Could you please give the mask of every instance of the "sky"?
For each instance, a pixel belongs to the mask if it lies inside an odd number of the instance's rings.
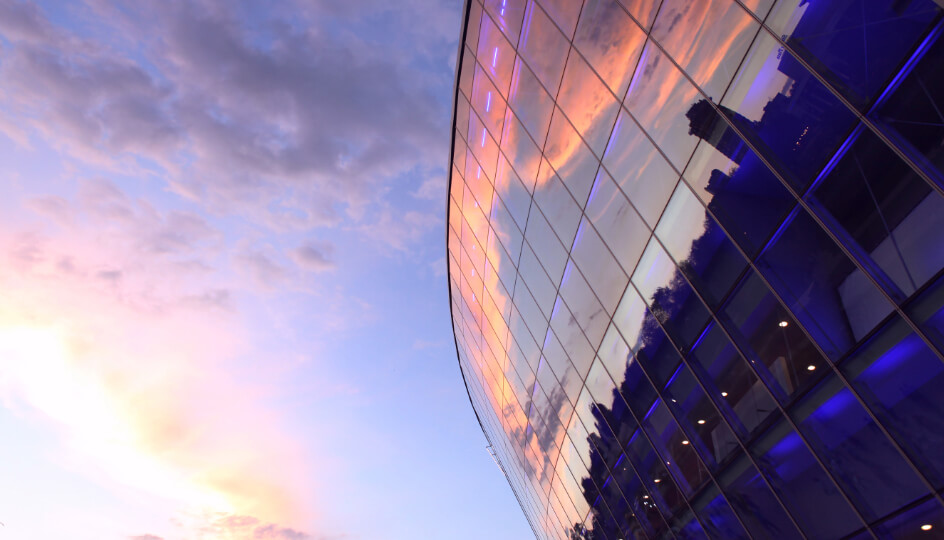
[[[453,84],[462,0],[252,1],[229,0],[35,1],[0,0],[0,434],[0,539],[39,539],[302,539],[529,538],[532,534],[501,472],[492,460],[463,387],[452,336],[445,271],[445,196]]]

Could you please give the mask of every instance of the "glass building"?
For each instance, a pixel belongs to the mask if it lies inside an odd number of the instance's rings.
[[[940,0],[467,0],[458,58],[447,231],[451,308],[460,367],[481,427],[536,536],[551,539],[761,538],[944,538],[944,114],[944,9]]]

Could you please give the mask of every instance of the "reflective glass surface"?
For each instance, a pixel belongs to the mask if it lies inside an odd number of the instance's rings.
[[[468,0],[458,68],[446,224],[448,281],[459,364],[483,432],[537,538],[545,539],[933,538],[944,529],[944,392],[944,93],[944,10],[932,0],[811,2],[796,0]]]

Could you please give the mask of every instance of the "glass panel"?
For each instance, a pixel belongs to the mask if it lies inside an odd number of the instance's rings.
[[[479,30],[481,26],[482,12],[482,7],[479,2],[472,1],[470,8],[469,21],[466,39],[466,45],[473,50],[476,50],[480,34]]]
[[[623,110],[618,119],[603,159],[603,164],[624,193],[649,225],[654,227],[678,180],[678,176],[666,160],[656,149],[631,117]]]
[[[711,217],[685,184],[680,183],[668,205],[656,229],[656,234],[681,270],[708,303],[716,308],[737,280],[747,263],[724,232]]]
[[[709,468],[714,468],[726,458],[730,453],[738,448],[737,440],[734,434],[723,420],[715,407],[701,388],[688,367],[682,365],[670,380],[663,395],[667,399],[666,403],[691,439],[687,437],[680,442],[684,445],[692,446],[702,457]]]
[[[661,51],[652,43],[648,43],[645,48],[639,66],[634,74],[624,104],[677,169],[682,171],[698,140],[690,135],[685,111],[689,110],[694,103],[702,98],[695,88]]]
[[[919,297],[906,307],[908,314],[917,324],[921,326],[923,331],[939,350],[944,350],[944,274],[941,274]]]
[[[633,275],[632,280],[647,303],[656,319],[665,327],[682,350],[687,350],[702,331],[710,316],[704,305],[681,275],[674,263],[656,240],[652,239],[646,249]]]
[[[669,411],[661,400],[657,400],[657,404],[641,422],[651,439],[654,446],[665,461],[666,469],[671,473],[679,487],[686,496],[691,497],[704,483],[711,482],[707,471],[690,444],[683,444],[687,437],[679,428]],[[671,483],[673,479],[668,476],[655,476],[649,480],[658,486],[663,483]]]
[[[493,80],[499,91],[503,96],[507,95],[515,59],[515,52],[512,46],[494,23],[490,17],[483,16],[478,46],[476,50],[476,57],[481,65]]]
[[[643,28],[648,29],[651,25],[662,0],[619,0],[620,2]]]
[[[944,137],[944,85],[940,81],[940,66],[944,64],[944,39],[940,38],[942,31],[940,23],[915,54],[920,59],[892,91],[870,115],[885,133],[915,159],[938,184],[944,186],[944,153],[940,149],[940,144]]]
[[[711,484],[692,501],[692,506],[705,530],[711,538],[738,539],[746,539],[750,538],[729,505],[716,486]]]
[[[750,44],[761,26],[733,0],[713,0],[694,2],[687,0],[664,0],[652,29],[652,35],[713,101],[719,100],[733,77]]]
[[[755,467],[744,454],[740,453],[738,458],[729,466],[725,468],[717,478],[731,504],[752,535],[758,538],[785,539],[801,538],[801,534],[796,528]]]
[[[546,159],[542,166],[538,184],[547,179],[556,171],[575,199],[582,208],[586,203],[599,166],[599,161],[582,140],[560,109],[555,109],[544,150]],[[548,164],[553,168],[544,169]]]
[[[540,0],[540,4],[548,13],[560,27],[569,39],[573,36],[575,27],[577,23],[577,19],[581,9],[582,1],[566,0]]]
[[[585,217],[581,224],[573,247],[572,256],[577,265],[609,315],[613,314],[621,298],[629,279],[624,273],[606,245]]]
[[[486,10],[494,19],[497,25],[513,44],[517,44],[522,23],[524,12],[526,5],[526,0],[484,0],[484,6]]]
[[[543,85],[552,96],[557,94],[569,47],[568,41],[544,10],[539,7],[531,0],[526,11],[521,40],[518,49],[519,53],[526,61]]]
[[[778,399],[784,401],[808,385],[817,376],[817,371],[828,367],[816,349],[793,319],[754,272],[750,272],[738,288],[722,311],[721,318],[728,330]]]
[[[541,163],[541,155],[540,150],[525,130],[519,118],[508,108],[504,124],[504,131],[501,136],[501,146],[504,156],[516,172],[529,191],[529,195],[534,186]]]
[[[798,435],[786,422],[782,421],[767,432],[751,449],[760,468],[807,536],[819,538],[839,538],[864,526],[832,482],[815,460],[813,455]]]
[[[836,359],[878,324],[893,308],[871,281],[856,279],[858,270],[804,210],[798,209],[795,218],[785,224],[785,229],[758,261],[758,266],[803,325],[831,358]]]
[[[895,3],[879,0],[845,0],[826,4],[792,1],[780,1],[766,21],[772,30],[783,38],[787,44],[826,78],[852,102],[863,109],[887,82],[898,68],[901,60],[914,46],[942,10],[931,0],[919,0]]]
[[[604,242],[627,274],[632,272],[647,243],[650,233],[645,223],[623,194],[609,175],[601,168],[589,198],[585,213]]]
[[[559,105],[593,152],[598,156],[602,154],[611,133],[619,108],[619,103],[582,57],[575,52],[569,56],[557,100]]]
[[[880,539],[920,540],[931,539],[940,534],[944,527],[944,509],[936,499],[932,498],[926,502],[873,526],[873,530]]]
[[[696,193],[735,241],[752,257],[761,249],[795,204],[795,200],[768,168],[743,142],[714,109],[707,112],[716,118],[704,126],[710,131],[699,144],[692,159],[684,174]]]
[[[557,175],[552,172],[546,180],[537,185],[534,195],[534,200],[565,247],[570,248],[573,244],[581,217],[581,210]]]
[[[482,68],[477,64],[470,101],[473,108],[485,124],[490,133],[496,138],[500,135],[505,114],[506,106],[503,98],[499,95],[497,90]]]
[[[848,389],[835,376],[831,376],[812,390],[808,396],[796,405],[791,414],[812,448],[819,454],[836,480],[869,521],[885,515],[928,493],[918,478]]]
[[[655,452],[649,442],[638,430],[627,446],[627,456],[648,489],[657,507],[661,509],[665,515],[678,514],[687,509],[686,501],[675,485],[671,480],[665,464]]]
[[[879,267],[876,271],[879,283],[893,281],[885,286],[892,293],[909,295],[944,267],[944,220],[944,198],[935,191],[869,130],[863,130],[852,145],[813,192],[813,200],[827,224],[834,226],[840,238],[846,237],[857,253]],[[866,278],[857,271],[858,276],[847,279],[861,281]]]
[[[587,0],[584,4],[574,41],[574,45],[587,60],[617,98],[622,99],[625,95],[630,80],[646,38],[645,34],[632,20],[615,0]]]
[[[733,83],[721,103],[721,110],[796,189],[802,191],[818,174],[853,128],[856,118],[842,103],[787,52],[782,49],[777,41],[765,31],[760,31]],[[713,120],[706,112],[711,105],[699,103],[695,112],[690,112],[693,133],[709,133],[697,126]]]
[[[517,116],[539,146],[543,146],[554,107],[553,99],[541,85],[534,73],[518,58],[515,63],[514,76],[509,101]]]
[[[937,487],[944,486],[944,455],[940,452],[944,445],[944,395],[940,390],[944,384],[944,365],[919,337],[915,335],[901,319],[895,318],[848,359],[841,367],[855,389],[880,421]]]
[[[526,225],[531,203],[531,195],[528,188],[523,184],[519,176],[512,168],[504,156],[499,156],[494,188],[498,197],[504,204],[519,229],[523,229]]]
[[[532,248],[553,282],[557,283],[563,272],[567,259],[567,251],[561,243],[540,211],[533,207],[529,215],[528,224],[525,235]]]

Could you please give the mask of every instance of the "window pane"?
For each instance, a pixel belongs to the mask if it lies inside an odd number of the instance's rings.
[[[815,387],[796,407],[791,414],[813,449],[820,455],[833,476],[867,519],[871,521],[912,502],[927,493],[918,478],[848,389],[833,375]]]
[[[856,121],[852,113],[787,52],[765,31],[760,31],[733,83],[721,103],[721,110],[797,190],[802,191],[816,176],[851,131]]]
[[[652,29],[652,35],[712,100],[719,101],[737,69],[760,25],[732,0],[711,0],[696,2],[685,0],[664,0]]]
[[[940,152],[940,144],[944,137],[944,84],[940,84],[940,66],[944,64],[944,41],[938,31],[930,43],[920,49],[923,55],[911,72],[907,74],[890,96],[869,115],[879,124],[880,128],[917,161],[939,185],[944,185],[944,152]]]
[[[664,151],[670,162],[679,170],[683,169],[697,142],[697,138],[690,136],[685,112],[697,101],[701,98],[696,89],[660,50],[652,43],[648,43],[638,66],[625,99],[625,105],[660,148]]]
[[[632,273],[638,260],[646,246],[650,233],[645,223],[606,171],[600,169],[585,210],[586,214],[623,269],[628,274]]]
[[[544,86],[551,95],[556,95],[569,49],[569,45],[565,37],[544,11],[532,1],[529,4],[525,16],[521,42],[518,48],[519,52]]]
[[[650,226],[654,227],[678,180],[678,176],[666,160],[656,149],[627,113],[623,110],[618,119],[603,159],[603,164],[627,197]]]
[[[878,94],[899,67],[901,59],[910,51],[942,10],[931,0],[919,0],[900,3],[891,3],[881,0],[845,0],[840,2],[799,4],[783,1],[779,2],[767,20],[767,24],[841,92],[864,111],[871,98]]]
[[[882,320],[893,308],[871,281],[854,278],[857,269],[804,210],[798,209],[795,218],[785,224],[785,229],[766,252],[758,259],[758,266],[804,326],[832,359],[838,358]]]
[[[554,108],[553,99],[541,85],[534,73],[518,58],[515,63],[514,74],[509,101],[516,114],[534,140],[543,144]]]
[[[569,56],[557,100],[559,105],[593,152],[598,156],[602,155],[611,133],[616,116],[619,110],[619,103],[582,57],[573,51]]]
[[[742,437],[752,432],[777,410],[775,401],[763,383],[759,380],[716,323],[712,323],[705,335],[698,343],[689,357],[693,367],[704,385],[709,388],[713,399],[723,413]]]
[[[483,2],[486,10],[494,19],[498,26],[507,37],[512,44],[517,44],[527,0],[484,0]]]
[[[812,454],[797,434],[785,421],[781,420],[779,424],[768,431],[751,449],[759,466],[807,536],[819,538],[839,538],[864,526],[814,458]]]
[[[801,538],[800,534],[757,470],[743,453],[738,458],[721,472],[718,480],[732,505],[752,535],[759,538],[786,539]]]
[[[777,398],[784,402],[809,385],[819,372],[827,367],[824,360],[790,315],[770,292],[764,283],[755,273],[751,272],[746,277],[721,312],[720,318],[760,375]]]
[[[632,20],[616,0],[587,0],[584,5],[574,40],[574,45],[587,60],[617,98],[621,100],[625,95],[632,74],[645,41],[645,34]]]
[[[731,236],[749,256],[754,256],[761,249],[795,204],[795,200],[768,168],[743,142],[724,120],[709,106],[705,112],[716,119],[704,126],[711,131],[699,145],[684,175],[701,199]]]
[[[883,424],[936,486],[944,486],[944,455],[941,451],[944,446],[944,394],[940,390],[944,384],[944,365],[919,337],[914,334],[901,319],[895,318],[842,365],[842,369],[864,401]]]
[[[890,280],[888,292],[909,295],[922,285],[944,266],[944,219],[944,198],[935,191],[869,130],[864,130],[812,194],[827,223],[835,223],[838,235],[847,236],[858,252],[879,268],[877,277],[880,283]],[[865,276],[848,279],[864,280]]]

